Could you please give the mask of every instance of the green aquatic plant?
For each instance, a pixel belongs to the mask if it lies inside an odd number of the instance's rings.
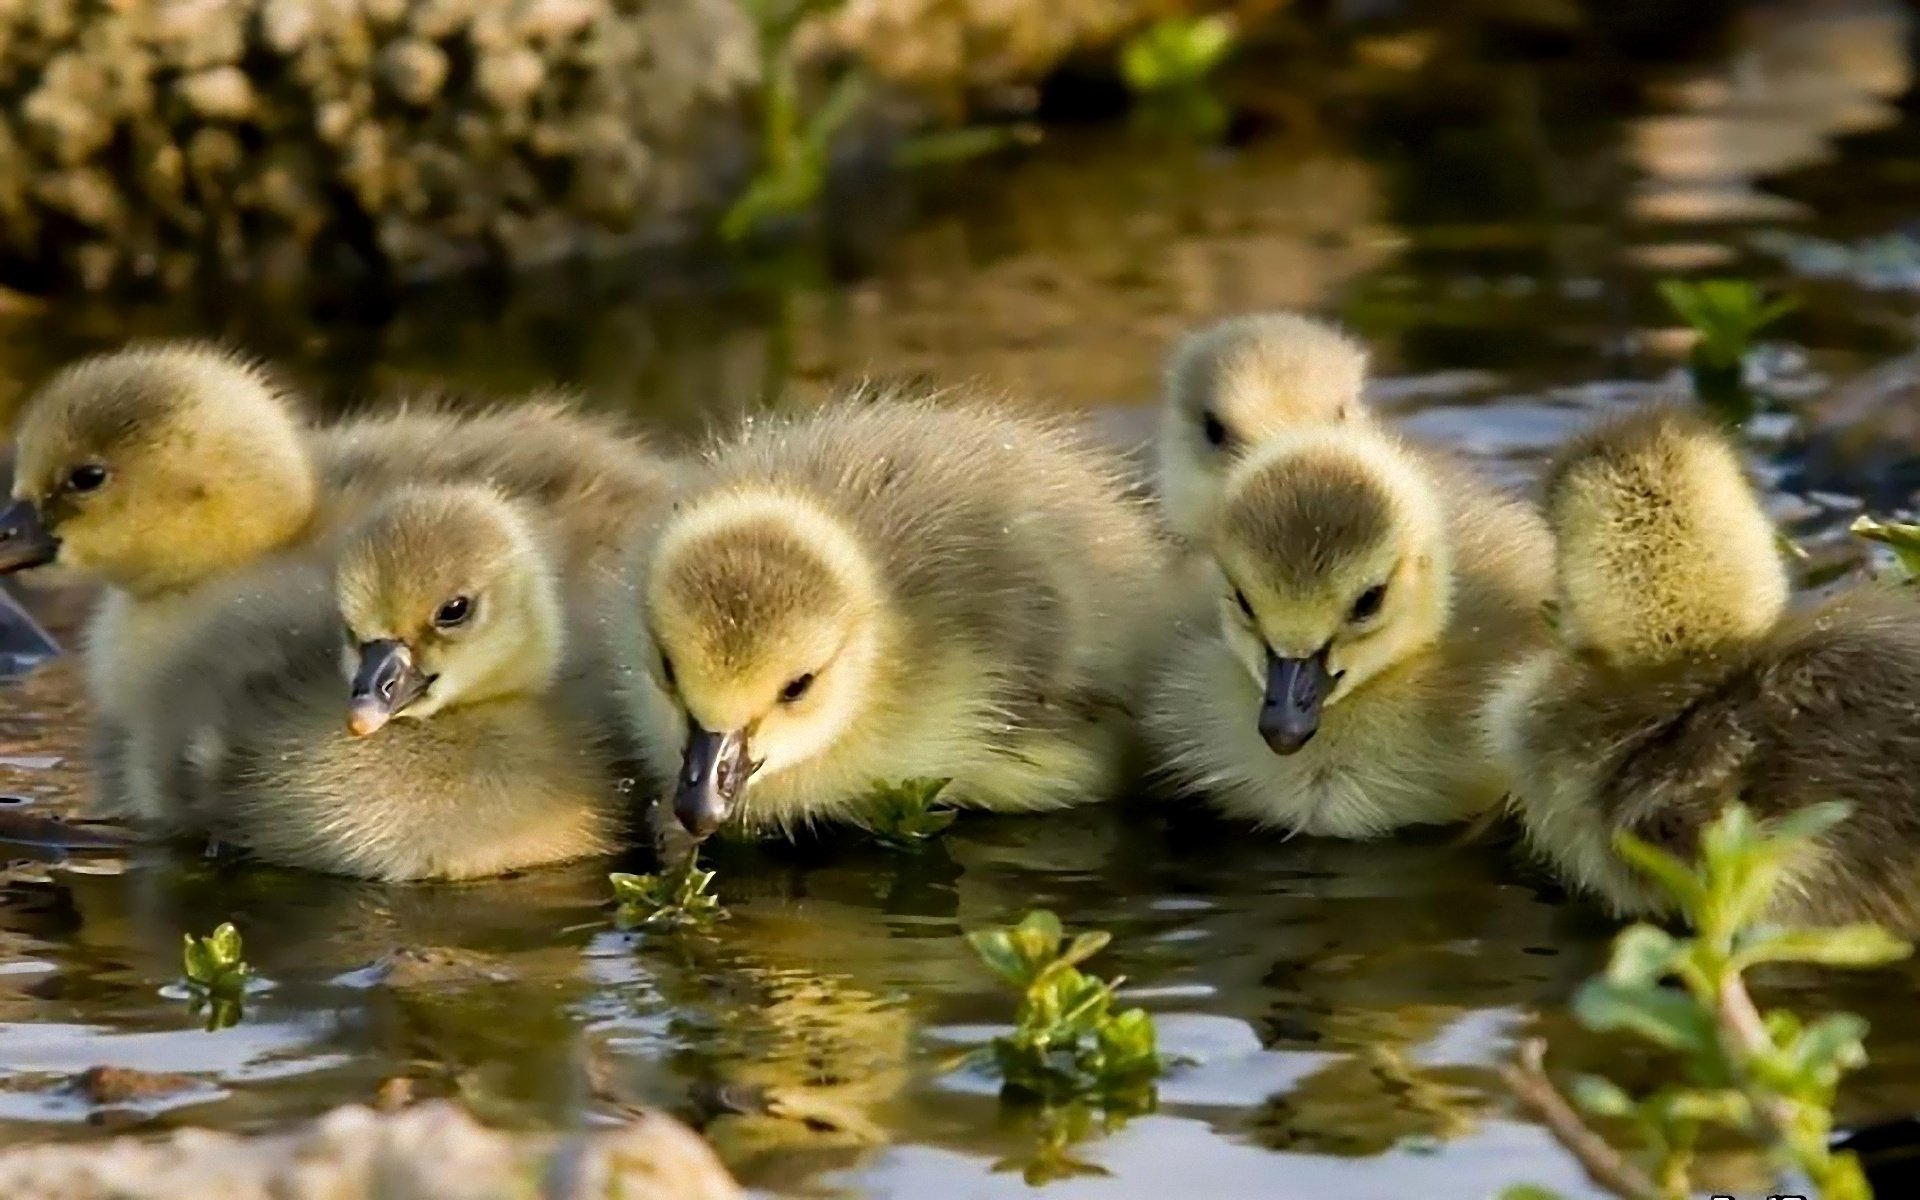
[[[1080,1147],[1116,1132],[1131,1118],[1129,1113],[1097,1107],[1081,1099],[1063,1104],[1040,1105],[1019,1114],[1031,1135],[1024,1151],[995,1161],[991,1169],[997,1173],[1018,1172],[1027,1185],[1034,1187],[1076,1178],[1105,1177],[1111,1174],[1107,1169],[1077,1156]]]
[[[897,850],[915,850],[941,835],[956,820],[958,813],[950,807],[934,807],[938,797],[952,780],[946,779],[917,779],[883,784],[876,789],[868,805],[864,821],[874,836],[881,844]]]
[[[1133,35],[1122,47],[1120,62],[1122,79],[1137,95],[1195,87],[1204,83],[1233,49],[1238,34],[1232,17],[1215,14],[1206,16],[1176,15],[1162,18]]]
[[[624,928],[672,929],[703,926],[725,918],[726,914],[718,898],[707,890],[715,875],[714,871],[699,869],[695,859],[690,855],[681,868],[670,872],[643,875],[615,872],[608,877],[614,892],[617,922]]]
[[[1123,80],[1140,102],[1133,115],[1136,128],[1200,142],[1216,139],[1229,124],[1230,111],[1211,86],[1211,76],[1231,52],[1238,33],[1231,17],[1218,14],[1206,16],[1177,15],[1165,17],[1135,34],[1122,48],[1119,67]]]
[[[1036,910],[1015,926],[971,932],[967,939],[984,963],[1020,994],[1013,1033],[996,1038],[979,1056],[1012,1090],[1050,1103],[1092,1098],[1115,1110],[1135,1111],[1152,1106],[1153,1081],[1164,1069],[1152,1020],[1142,1008],[1114,1012],[1115,990],[1123,979],[1103,980],[1080,971],[1079,965],[1107,946],[1111,935],[1101,931],[1085,932],[1067,942],[1059,918],[1047,910]]]
[[[1864,515],[1854,520],[1849,532],[1864,539],[1888,546],[1894,554],[1900,566],[1909,580],[1920,580],[1920,525],[1894,521],[1883,521]]]
[[[1731,424],[1743,424],[1758,409],[1758,400],[1745,381],[1744,366],[1759,333],[1798,306],[1792,297],[1767,298],[1758,286],[1747,280],[1711,279],[1699,281],[1667,280],[1659,284],[1659,292],[1671,310],[1695,332],[1698,337],[1689,355],[1688,366],[1694,389],[1701,401]]]
[[[844,0],[746,0],[745,7],[755,26],[761,67],[758,106],[759,156],[754,176],[720,220],[719,232],[724,242],[740,243],[771,222],[803,216],[816,208],[829,182],[835,139],[869,99],[872,89],[866,77],[853,67],[831,79],[816,103],[811,103],[795,51],[796,34],[805,20],[838,7]],[[927,132],[902,140],[891,155],[891,166],[909,169],[957,162],[1038,140],[1038,127],[1028,122]]]
[[[726,242],[741,242],[768,221],[802,214],[814,208],[827,182],[833,139],[866,97],[865,80],[850,72],[835,80],[818,106],[808,111],[793,46],[795,33],[808,17],[835,7],[841,0],[747,0],[745,7],[755,26],[761,62],[759,109],[759,160],[754,177],[722,218],[718,231]]]
[[[242,1001],[253,972],[243,957],[242,937],[231,922],[221,924],[207,937],[183,934],[183,965],[186,988],[194,1014],[206,1012],[208,1030],[230,1027],[238,1022],[242,1014]]]
[[[1691,1180],[1696,1146],[1709,1130],[1731,1131],[1761,1148],[1777,1175],[1808,1181],[1823,1200],[1865,1200],[1871,1195],[1856,1158],[1831,1149],[1834,1101],[1841,1076],[1865,1062],[1866,1021],[1842,1012],[1807,1021],[1786,1010],[1760,1011],[1747,989],[1745,973],[1776,962],[1864,969],[1907,957],[1912,947],[1884,929],[1868,924],[1821,928],[1783,926],[1767,920],[1767,909],[1827,830],[1846,817],[1846,805],[1827,803],[1766,824],[1735,804],[1705,830],[1696,866],[1629,835],[1617,835],[1618,853],[1674,898],[1694,932],[1683,937],[1649,924],[1635,924],[1616,937],[1605,974],[1586,983],[1576,995],[1573,1014],[1587,1029],[1628,1034],[1667,1052],[1676,1060],[1676,1081],[1636,1096],[1604,1076],[1575,1078],[1570,1098],[1545,1074],[1543,1042],[1526,1042],[1507,1078],[1516,1094],[1601,1187],[1629,1200],[1682,1200],[1701,1191]],[[1616,1148],[1589,1122],[1594,1118],[1631,1131],[1632,1148]],[[1537,1200],[1551,1193],[1527,1187],[1506,1192],[1506,1200]]]

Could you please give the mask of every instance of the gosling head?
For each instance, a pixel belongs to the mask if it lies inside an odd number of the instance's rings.
[[[1365,418],[1362,393],[1367,371],[1367,354],[1357,342],[1330,324],[1292,313],[1267,313],[1232,318],[1191,335],[1173,352],[1166,374],[1158,448],[1160,485],[1166,511],[1177,532],[1194,538],[1204,534],[1221,484],[1235,459],[1279,431]]]
[[[335,588],[347,635],[343,665],[349,686],[348,728],[358,737],[373,734],[395,718],[424,719],[453,706],[540,692],[551,683],[563,657],[562,610],[557,587],[535,532],[512,503],[483,487],[443,486],[404,490],[383,504],[346,537],[337,562]]]
[[[1569,444],[1547,475],[1547,513],[1556,538],[1562,631],[1574,648],[1611,665],[1657,665],[1756,638],[1774,626],[1786,607],[1790,587],[1773,526],[1758,503],[1736,448],[1713,422],[1677,406],[1659,405],[1601,424]]]
[[[710,498],[676,513],[650,551],[644,597],[652,640],[654,681],[684,719],[685,737],[674,802],[677,818],[696,837],[712,833],[739,807],[756,773],[774,774],[824,753],[844,735],[870,703],[887,626],[882,591],[866,551],[840,521],[803,499],[766,492],[734,492]]]
[[[1452,600],[1451,567],[1440,500],[1420,467],[1397,442],[1380,433],[1350,425],[1299,430],[1275,436],[1255,450],[1228,476],[1213,530],[1213,559],[1219,577],[1221,616],[1226,643],[1263,691],[1257,726],[1274,753],[1295,754],[1317,734],[1323,715],[1373,679],[1442,636]]]
[[[64,369],[28,400],[19,423],[13,501],[0,516],[0,573],[56,562],[136,593],[149,593],[192,584],[222,569],[247,563],[296,539],[312,516],[317,483],[290,400],[253,365],[209,346],[186,344],[131,349],[92,358]]]

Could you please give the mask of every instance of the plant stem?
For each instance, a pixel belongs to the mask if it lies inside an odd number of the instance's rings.
[[[1517,1065],[1505,1068],[1506,1081],[1524,1107],[1543,1123],[1555,1140],[1577,1160],[1591,1181],[1625,1200],[1668,1200],[1670,1194],[1657,1186],[1651,1178],[1612,1147],[1582,1119],[1550,1079],[1544,1069],[1545,1040],[1531,1038],[1520,1046]]]

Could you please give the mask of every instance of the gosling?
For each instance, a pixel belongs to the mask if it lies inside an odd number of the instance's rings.
[[[644,759],[679,764],[673,810],[687,831],[701,837],[723,826],[751,833],[861,817],[859,806],[881,783],[947,779],[946,797],[961,805],[1008,812],[1050,809],[1108,797],[1123,783],[1132,735],[1127,706],[1150,634],[1163,620],[1167,549],[1146,506],[1129,500],[1116,463],[1058,425],[980,407],[945,406],[929,398],[854,397],[800,419],[758,423],[713,453],[706,477],[636,549],[611,620],[622,707]]]
[[[548,539],[525,507],[477,486],[433,486],[399,490],[345,537],[329,588],[292,574],[202,624],[200,652],[181,656],[185,665],[217,655],[227,664],[226,689],[174,749],[189,776],[201,775],[181,822],[278,864],[383,881],[466,879],[611,852],[620,832],[607,755],[576,699],[557,685],[566,649],[562,603]],[[193,677],[170,680],[188,705],[199,685]]]
[[[1223,813],[1293,833],[1366,840],[1408,826],[1470,819],[1497,804],[1508,780],[1479,744],[1475,716],[1505,664],[1545,641],[1551,546],[1538,515],[1447,460],[1418,453],[1369,421],[1276,433],[1229,473],[1208,542],[1202,603],[1218,614],[1195,615],[1172,640],[1148,698],[1145,722],[1159,777],[1182,794],[1202,793]]]
[[[1730,801],[1742,801],[1763,818],[1785,817],[1819,801],[1846,800],[1854,809],[1786,888],[1770,916],[1786,922],[1832,923],[1869,920],[1920,930],[1920,790],[1910,769],[1920,752],[1920,604],[1888,587],[1862,584],[1790,612],[1788,574],[1735,447],[1707,420],[1675,407],[1656,407],[1600,426],[1569,445],[1548,474],[1548,514],[1557,542],[1560,640],[1513,669],[1488,706],[1489,736],[1516,779],[1512,801],[1531,849],[1568,883],[1622,916],[1667,914],[1669,901],[1615,855],[1612,838],[1625,831],[1689,860],[1697,853],[1701,831]]]
[[[1232,317],[1188,336],[1173,352],[1166,370],[1160,427],[1156,443],[1158,486],[1169,525],[1182,537],[1198,543],[1206,538],[1224,480],[1235,461],[1270,437],[1298,427],[1371,419],[1362,397],[1368,369],[1367,354],[1360,344],[1331,324],[1293,313],[1277,312]]]

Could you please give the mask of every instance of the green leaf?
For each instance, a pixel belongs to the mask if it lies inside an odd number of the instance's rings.
[[[1063,930],[1058,917],[1048,910],[1034,910],[1011,931],[1013,945],[1022,958],[1037,972],[1043,965],[1051,962],[1058,956]]]
[[[1614,833],[1613,842],[1616,851],[1623,860],[1649,878],[1672,898],[1682,910],[1691,914],[1697,912],[1705,896],[1704,886],[1695,871],[1681,859],[1625,831]]]
[[[1685,951],[1680,942],[1663,930],[1647,924],[1638,924],[1629,928],[1615,938],[1605,977],[1614,984],[1626,987],[1647,987],[1658,984],[1672,972],[1677,959]]]
[[[1818,1087],[1831,1089],[1843,1072],[1859,1067],[1867,1061],[1864,1042],[1869,1026],[1863,1018],[1851,1013],[1835,1013],[1818,1018],[1788,1049],[1785,1065],[1788,1071]]]
[[[1059,961],[1071,965],[1077,965],[1085,961],[1106,947],[1111,942],[1111,934],[1104,931],[1091,931],[1076,936],[1065,952],[1061,954]]]
[[[1716,1124],[1738,1128],[1746,1127],[1752,1119],[1752,1104],[1746,1095],[1735,1089],[1676,1089],[1660,1095],[1653,1105],[1664,1122],[1689,1122],[1697,1124]]]
[[[1144,93],[1197,85],[1219,65],[1231,48],[1237,35],[1233,21],[1222,14],[1204,17],[1171,16],[1159,20],[1130,39],[1121,50],[1121,75],[1132,91]]]
[[[1573,1098],[1581,1109],[1592,1115],[1605,1118],[1623,1118],[1632,1114],[1636,1107],[1632,1098],[1621,1088],[1610,1080],[1598,1076],[1582,1075],[1573,1080],[1571,1090]]]
[[[1913,945],[1879,926],[1868,923],[1827,928],[1763,928],[1751,931],[1737,941],[1733,964],[1737,970],[1768,962],[1796,962],[1838,967],[1871,968],[1902,960],[1912,953]]]
[[[1600,978],[1584,984],[1575,995],[1574,1013],[1583,1025],[1598,1032],[1629,1031],[1667,1048],[1693,1052],[1710,1052],[1716,1044],[1713,1023],[1691,998],[1675,989],[1651,987],[1620,987]]]
[[[1830,801],[1810,805],[1792,814],[1770,821],[1766,827],[1768,837],[1774,842],[1795,843],[1812,842],[1839,825],[1850,815],[1852,806],[1844,802]]]
[[[1530,1184],[1512,1185],[1501,1193],[1500,1200],[1564,1200],[1560,1194],[1544,1187]]]
[[[866,98],[868,90],[864,78],[856,73],[848,73],[839,78],[825,100],[808,121],[806,133],[808,152],[824,163],[833,137],[852,117]]]
[[[213,933],[209,939],[209,947],[215,964],[222,968],[229,968],[240,963],[242,956],[242,938],[232,923],[222,923]]]
[[[976,953],[989,968],[1013,985],[1023,987],[1031,981],[1034,971],[1015,946],[1010,932],[1003,929],[972,931],[965,936]]]
[[[217,977],[218,970],[210,949],[203,941],[185,933],[184,937],[183,962],[186,978],[191,982],[204,985],[209,984]]]
[[[1908,577],[1920,579],[1920,525],[1897,522],[1883,522],[1864,515],[1855,520],[1849,529],[1854,535],[1889,546],[1893,551],[1902,569]]]

